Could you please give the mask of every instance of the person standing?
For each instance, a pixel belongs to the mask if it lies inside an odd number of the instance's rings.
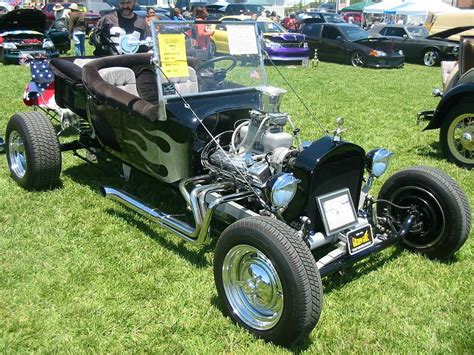
[[[94,51],[94,55],[111,55],[121,53],[119,39],[120,41],[121,36],[130,35],[134,37],[138,40],[145,40],[149,33],[145,19],[136,15],[133,10],[136,4],[136,0],[119,0],[119,8],[115,11],[108,14],[102,17],[97,24],[97,29],[101,32],[100,37],[101,46],[96,45],[96,50]],[[144,45],[139,47],[138,52],[144,52],[148,51],[148,47]]]
[[[200,24],[196,23],[196,31],[197,33],[194,47],[207,50],[210,42],[210,38],[215,32],[211,30],[207,24]],[[195,14],[196,18],[196,22],[203,21],[207,20],[208,14],[206,9],[202,7],[198,7]]]
[[[75,47],[75,56],[85,56],[85,39],[86,33],[85,14],[79,10],[77,3],[73,3],[69,6],[71,11],[69,16],[68,27],[71,39],[72,39]]]

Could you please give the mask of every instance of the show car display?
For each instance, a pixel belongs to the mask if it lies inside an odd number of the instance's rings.
[[[443,76],[444,85],[443,92],[437,89],[433,90],[434,96],[440,96],[441,99],[435,110],[423,111],[418,114],[418,120],[429,120],[429,123],[424,130],[440,129],[439,139],[442,153],[447,159],[464,168],[471,169],[474,167],[474,55],[474,37],[467,37],[461,37],[459,60],[456,62],[444,62],[442,68],[445,72]]]
[[[382,68],[398,68],[403,66],[404,62],[404,56],[402,51],[396,49],[392,43],[383,38],[370,38],[367,32],[358,26],[353,24],[340,23],[314,23],[310,22],[305,24],[300,31],[304,34],[311,50],[317,50],[318,58],[323,61],[331,61],[349,64],[354,66]]]
[[[42,56],[48,58],[59,57],[58,51],[55,47],[53,42],[45,30],[46,21],[46,17],[41,11],[33,9],[21,9],[19,10],[14,10],[0,17],[0,61],[4,64],[18,64],[22,56]],[[68,41],[68,33],[66,29],[59,31],[55,29],[53,30],[55,38],[63,43]]]
[[[318,322],[322,309],[323,293],[321,279],[389,246],[398,244],[434,259],[450,258],[465,242],[471,228],[471,210],[465,194],[454,180],[437,169],[419,166],[401,170],[386,180],[376,198],[369,193],[373,183],[388,170],[391,152],[381,147],[367,152],[360,146],[343,139],[343,119],[336,119],[336,129],[329,131],[320,125],[323,135],[311,142],[303,141],[290,115],[279,110],[285,90],[269,85],[255,22],[240,21],[224,23],[227,28],[229,55],[201,60],[188,56],[186,35],[191,27],[202,25],[197,22],[158,21],[152,23],[153,53],[104,57],[87,62],[83,59],[53,59],[51,63],[56,82],[56,102],[61,108],[61,130],[77,131],[77,139],[60,142],[51,121],[39,111],[17,113],[11,117],[6,129],[6,154],[12,178],[24,188],[47,190],[60,182],[61,154],[71,150],[91,162],[111,157],[122,164],[124,177],[129,176],[130,169],[140,171],[161,183],[155,190],[158,195],[163,183],[180,194],[180,200],[173,203],[187,206],[188,216],[176,216],[149,205],[143,200],[112,186],[102,186],[101,193],[106,197],[117,201],[191,243],[201,246],[217,233],[214,263],[214,277],[218,295],[224,311],[230,318],[256,336],[278,344],[288,345],[303,341]],[[129,52],[143,43],[125,36],[119,41]]]
[[[423,26],[388,24],[384,24],[375,27],[369,30],[369,36],[381,36],[385,37],[394,44],[396,48],[403,51],[406,61],[424,64],[426,66],[432,66],[439,65],[441,61],[452,60],[456,60],[459,52],[459,44],[448,40],[449,36],[474,28],[474,26],[456,28],[430,35],[427,29]]]

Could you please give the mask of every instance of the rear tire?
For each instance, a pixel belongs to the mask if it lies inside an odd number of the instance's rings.
[[[440,140],[441,150],[443,154],[449,160],[462,168],[472,169],[474,165],[474,104],[470,103],[465,103],[456,106],[448,112],[441,125],[440,134]]]
[[[356,51],[351,54],[350,62],[351,60],[351,65],[355,67],[363,67],[365,66],[367,62],[367,58],[365,54],[359,51]]]
[[[6,150],[8,165],[13,179],[22,187],[28,189],[46,189],[54,187],[58,183],[61,170],[61,154],[57,137],[51,122],[45,116],[38,112],[26,112],[13,115],[8,123],[6,133]]]
[[[320,275],[312,254],[301,238],[297,237],[296,231],[280,221],[265,217],[250,217],[235,222],[224,231],[218,241],[215,253],[214,266],[214,276],[218,293],[226,314],[234,321],[247,329],[256,336],[275,343],[285,346],[302,341],[311,331],[319,320],[322,307],[322,287]]]
[[[437,65],[440,61],[440,54],[438,50],[434,49],[428,49],[424,52],[423,57],[423,65],[431,67]]]
[[[215,56],[217,54],[217,50],[215,42],[211,40],[209,44],[209,55],[211,58]]]
[[[418,212],[415,216],[415,221],[402,243],[407,248],[425,255],[430,258],[442,259],[449,258],[463,245],[469,234],[471,227],[471,211],[467,197],[456,181],[438,169],[429,167],[417,166],[400,171],[389,178],[381,188],[378,199],[388,200],[399,206],[414,206]],[[387,203],[379,202],[377,208],[385,207],[396,228],[399,229],[409,212],[405,209],[401,209]]]

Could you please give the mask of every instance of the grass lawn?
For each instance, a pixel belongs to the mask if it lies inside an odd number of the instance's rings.
[[[49,192],[29,192],[22,189],[10,178],[5,155],[0,157],[0,352],[69,352],[244,353],[284,353],[290,351],[309,353],[373,352],[422,353],[472,353],[474,349],[473,233],[452,261],[443,263],[430,261],[418,255],[392,248],[363,261],[342,275],[335,275],[323,281],[325,297],[321,320],[306,343],[294,349],[281,348],[256,339],[222,315],[212,276],[214,242],[200,250],[191,246],[117,204],[101,197],[99,187],[103,182],[127,189],[130,185],[114,177],[113,170],[107,173],[85,163],[70,153],[64,153],[61,187]],[[367,150],[376,147],[386,147],[396,153],[389,171],[375,186],[375,192],[389,175],[406,166],[422,164],[437,167],[454,177],[467,192],[472,207],[474,200],[474,174],[447,162],[440,154],[438,131],[426,132],[414,122],[417,111],[434,108],[438,100],[430,96],[431,88],[440,86],[440,69],[408,64],[401,70],[371,70],[325,63],[316,68],[279,67],[309,108],[313,117],[307,114],[292,92],[285,96],[282,106],[302,129],[303,139],[314,139],[322,135],[314,116],[328,129],[333,129],[335,117],[345,116],[347,130],[345,138],[361,145]],[[23,89],[30,76],[27,67],[0,65],[0,136],[4,133],[9,118],[14,112],[30,110],[22,104]],[[159,201],[178,200],[159,186],[153,186],[150,192]],[[270,81],[277,86],[287,87],[274,68],[268,68]]]

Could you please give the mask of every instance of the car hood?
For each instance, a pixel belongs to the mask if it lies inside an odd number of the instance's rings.
[[[304,41],[305,39],[305,35],[297,33],[264,33],[263,35],[265,39],[269,39],[278,42],[283,42],[287,41],[289,42],[300,41]]]
[[[385,37],[378,37],[376,38],[372,38],[362,39],[354,42],[371,48],[377,50],[382,50],[386,52],[393,52],[395,51],[394,44],[391,42]]]
[[[460,27],[457,27],[453,28],[443,31],[437,33],[426,37],[426,39],[434,39],[432,40],[441,39],[447,39],[447,38],[460,33],[466,31],[474,29],[474,26],[464,26]]]
[[[0,17],[0,32],[10,31],[17,30],[29,30],[33,31],[44,32],[46,23],[46,17],[41,11],[33,9],[21,9],[12,11]]]

